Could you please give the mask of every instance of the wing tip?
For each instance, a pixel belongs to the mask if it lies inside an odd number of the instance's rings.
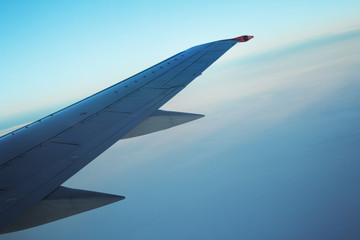
[[[254,39],[254,36],[248,35],[242,35],[244,36],[240,36],[232,39],[233,40],[235,40],[239,42],[246,42],[252,39],[253,37]]]

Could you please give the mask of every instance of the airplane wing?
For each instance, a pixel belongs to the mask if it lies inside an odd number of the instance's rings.
[[[10,232],[38,225],[77,213],[88,209],[62,216],[64,210],[52,212],[39,203],[45,202],[54,204],[60,209],[72,199],[74,205],[77,199],[95,200],[106,199],[104,205],[124,198],[119,196],[65,188],[59,186],[120,139],[141,135],[171,127],[198,118],[203,115],[170,112],[157,110],[184,88],[222,55],[238,42],[245,42],[253,37],[245,35],[237,38],[217,41],[193,47],[177,54],[131,77],[80,101],[17,130],[0,137],[0,232]],[[59,215],[51,219],[50,214]],[[34,216],[38,218],[46,218],[34,220]]]

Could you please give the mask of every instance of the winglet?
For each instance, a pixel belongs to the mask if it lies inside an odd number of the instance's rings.
[[[235,40],[239,42],[246,42],[253,38],[255,36],[246,35],[242,35],[244,36],[240,36],[232,39]]]

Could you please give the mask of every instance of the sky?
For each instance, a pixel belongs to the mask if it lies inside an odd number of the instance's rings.
[[[0,130],[36,120],[136,73],[176,53],[198,44],[248,34],[256,36],[250,42],[237,45],[166,105],[162,109],[205,114],[205,118],[168,130],[132,139],[120,141],[64,184],[69,187],[125,195],[126,199],[114,204],[46,225],[15,233],[3,235],[1,239],[62,239],[66,238],[113,239],[200,239],[358,239],[360,235],[359,149],[360,137],[360,21],[358,1],[261,1],[252,2],[232,1],[184,1],[180,2],[158,1],[151,2],[139,1],[126,2],[118,1],[0,1],[0,101],[1,107]]]

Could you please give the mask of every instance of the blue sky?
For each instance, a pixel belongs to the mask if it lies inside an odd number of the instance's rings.
[[[19,121],[4,121],[11,116],[20,115],[47,108],[36,116],[32,115],[23,120],[30,121],[56,109],[88,95],[119,81],[176,53],[197,44],[214,40],[233,37],[247,33],[255,35],[256,39],[245,48],[236,52],[230,52],[226,57],[235,57],[256,52],[262,52],[267,49],[311,37],[356,27],[359,21],[358,13],[359,5],[358,1],[345,1],[341,2],[323,1],[257,1],[253,3],[237,1],[199,1],[184,2],[154,1],[150,3],[138,1],[127,2],[119,1],[63,1],[59,2],[37,1],[1,1],[0,6],[0,29],[1,33],[0,46],[0,64],[1,82],[6,85],[6,91],[2,92],[0,100],[4,117],[0,123],[2,129]]]
[[[66,186],[125,195],[127,199],[119,203],[40,227],[12,234],[4,235],[3,239],[62,239],[66,238],[113,239],[119,236],[128,239],[240,239],[358,239],[360,215],[358,204],[360,199],[358,170],[360,106],[359,64],[360,54],[359,14],[360,5],[359,1],[257,1],[253,3],[237,1],[141,2],[122,3],[118,1],[6,2],[0,2],[0,92],[1,114],[0,129],[32,121],[123,79],[176,53],[197,44],[244,34],[256,35],[251,42],[237,45],[163,108],[206,114],[205,118],[170,130],[120,142],[114,146],[68,181]]]

